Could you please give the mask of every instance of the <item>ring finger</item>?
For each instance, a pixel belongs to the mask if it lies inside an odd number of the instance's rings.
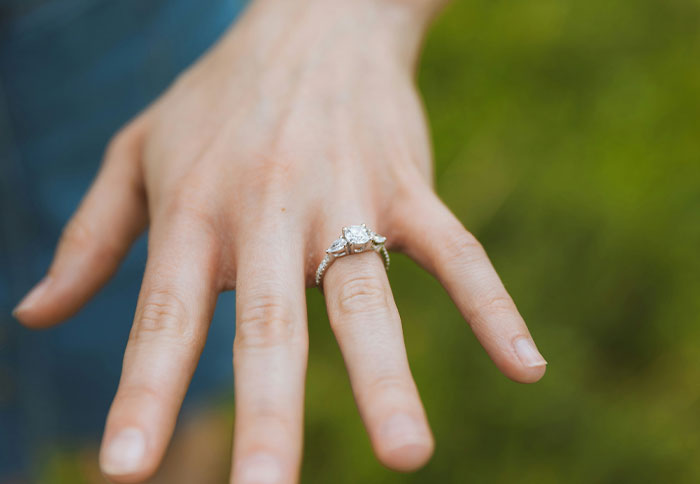
[[[433,440],[408,363],[399,315],[381,258],[370,252],[340,258],[329,268],[322,282],[331,325],[344,358],[357,404],[377,457],[389,468],[404,471],[413,470],[425,464],[432,454]]]

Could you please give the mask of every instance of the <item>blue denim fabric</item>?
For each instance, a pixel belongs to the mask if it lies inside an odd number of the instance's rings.
[[[156,97],[222,33],[240,11],[245,0],[0,0],[0,478],[34,469],[39,458],[56,445],[72,445],[97,441],[118,382],[122,359],[146,257],[145,238],[137,243],[113,280],[79,314],[60,327],[41,332],[25,331],[10,316],[11,307],[47,270],[58,235],[96,174],[105,145],[114,132]],[[234,335],[234,301],[232,293],[220,296],[209,339],[185,403],[190,405],[198,398],[232,391],[231,347]]]

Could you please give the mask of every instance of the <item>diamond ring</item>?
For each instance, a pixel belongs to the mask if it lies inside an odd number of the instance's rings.
[[[389,254],[385,247],[386,237],[380,235],[374,232],[364,224],[360,225],[353,225],[343,228],[341,237],[335,240],[326,251],[326,254],[317,269],[315,277],[316,286],[320,286],[324,275],[328,268],[337,258],[345,256],[364,252],[368,250],[373,250],[382,256],[386,270],[389,269],[390,261]]]

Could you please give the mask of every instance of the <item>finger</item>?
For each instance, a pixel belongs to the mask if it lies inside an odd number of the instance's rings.
[[[100,457],[101,470],[113,480],[119,482],[139,482],[154,473],[162,458],[173,431],[181,404],[205,342],[206,334],[214,309],[217,293],[216,279],[219,256],[216,239],[211,236],[204,222],[195,217],[176,216],[166,227],[152,225],[149,243],[149,258],[125,355],[120,383],[107,420]]]
[[[290,483],[297,482],[302,451],[304,385],[308,347],[306,320],[305,288],[302,244],[293,231],[281,228],[264,230],[243,239],[248,241],[238,256],[236,288],[237,315],[234,360],[236,412],[232,472],[232,482],[237,484]]]
[[[143,123],[138,121],[116,136],[106,153],[104,163],[96,180],[64,230],[48,273],[22,300],[13,313],[21,322],[32,327],[46,327],[57,323],[69,317],[82,307],[113,274],[135,239],[143,230],[147,221],[146,209],[139,168]]]
[[[545,374],[546,362],[537,349],[524,321],[480,244],[431,191],[417,198],[411,203],[405,204],[396,224],[399,243],[409,255],[435,275],[446,289],[464,317],[469,323],[478,339],[498,368],[508,377],[518,382],[529,383],[539,380]]]
[[[380,461],[392,469],[403,471],[415,470],[425,464],[432,454],[433,440],[407,360],[400,319],[392,294],[381,258],[372,252],[342,257],[329,267],[323,285],[331,325],[346,363],[356,401],[376,454]]]

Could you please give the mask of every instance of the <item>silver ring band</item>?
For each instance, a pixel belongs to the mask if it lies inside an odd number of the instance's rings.
[[[316,271],[315,281],[316,285],[320,287],[324,276],[331,264],[338,258],[348,255],[356,254],[371,250],[379,254],[383,259],[386,271],[388,271],[390,264],[390,259],[389,254],[385,246],[386,238],[376,233],[363,224],[343,227],[341,237],[335,240],[326,251],[326,255],[319,265]]]

